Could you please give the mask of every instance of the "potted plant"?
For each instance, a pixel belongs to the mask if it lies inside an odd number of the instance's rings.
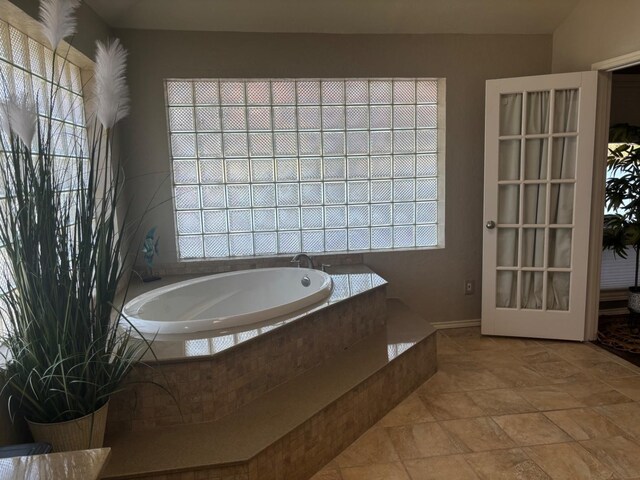
[[[626,259],[632,249],[635,259],[635,274],[633,286],[629,287],[628,307],[632,315],[632,321],[640,311],[640,296],[639,277],[640,255],[640,127],[624,124],[619,124],[611,127],[610,140],[616,146],[610,147],[607,162],[607,168],[609,176],[606,182],[605,197],[606,208],[609,213],[605,215],[604,223],[603,248],[612,250],[615,255]]]
[[[117,292],[124,282],[129,249],[124,242],[124,233],[131,225],[123,208],[119,210],[124,182],[120,169],[113,168],[110,161],[114,126],[128,111],[128,94],[125,80],[126,52],[117,40],[106,44],[98,43],[94,76],[93,113],[89,118],[86,141],[63,138],[53,119],[61,83],[54,77],[45,92],[37,92],[33,97],[12,95],[0,107],[2,154],[0,161],[0,185],[6,196],[0,212],[0,241],[6,247],[7,274],[2,286],[1,308],[5,328],[1,339],[6,348],[3,390],[8,394],[10,412],[24,415],[36,440],[49,441],[56,451],[102,446],[109,397],[122,388],[122,381],[149,347],[147,342],[133,341],[130,328],[113,303]],[[54,52],[54,63],[65,61],[64,55],[55,54],[62,39],[71,36],[75,30],[75,12],[80,0],[43,0],[40,9],[42,29]],[[56,146],[60,142],[70,142],[71,158],[59,156]],[[69,178],[75,186],[69,189]]]

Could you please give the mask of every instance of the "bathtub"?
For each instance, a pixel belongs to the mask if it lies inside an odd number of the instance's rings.
[[[315,269],[291,268],[270,268],[239,271],[196,278],[161,287],[136,297],[124,306],[123,313],[130,323],[142,334],[161,335],[180,334],[231,329],[265,321],[289,314],[326,299],[332,291],[332,279],[327,273]]]

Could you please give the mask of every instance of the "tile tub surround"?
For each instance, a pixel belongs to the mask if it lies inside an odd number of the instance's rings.
[[[227,415],[273,388],[315,366],[351,345],[384,327],[386,312],[386,281],[361,265],[332,272],[334,287],[330,298],[309,311],[258,329],[256,326],[210,338],[194,338],[155,342],[154,350],[159,360],[151,367],[137,366],[129,377],[132,388],[112,397],[106,432],[135,431],[184,423],[189,424],[213,421]],[[165,391],[149,381],[164,385],[174,397],[176,401]]]
[[[389,304],[389,316],[384,330],[376,332],[325,362],[271,391],[227,417],[206,424],[169,426],[147,431],[125,433],[109,440],[113,450],[113,457],[105,477],[110,479],[143,478],[157,480],[207,479],[232,480],[306,480],[436,371],[436,350],[435,331],[427,322],[408,311],[400,302],[391,300]]]
[[[187,335],[158,336],[153,344],[154,356],[149,352],[143,360],[149,363],[156,363],[156,361],[174,361],[201,356],[210,356],[234,347],[244,342],[250,341],[256,337],[320,311],[334,304],[347,301],[359,295],[387,285],[386,280],[373,272],[365,265],[331,267],[328,271],[332,278],[333,283],[331,295],[327,299],[285,316],[251,325],[217,331],[214,335],[207,332],[199,332]],[[149,283],[137,282],[132,286],[129,298],[133,298],[152,289],[195,278],[203,275],[191,274],[166,277],[158,282]]]

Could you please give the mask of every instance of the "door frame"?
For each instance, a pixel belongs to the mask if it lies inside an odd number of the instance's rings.
[[[590,242],[588,264],[588,272],[585,329],[585,340],[595,340],[597,336],[600,293],[600,279],[602,255],[602,236],[604,216],[604,190],[606,175],[606,161],[608,150],[608,144],[610,121],[610,108],[612,88],[612,72],[627,67],[640,64],[640,50],[608,59],[592,64],[591,71],[599,71],[598,92],[598,107],[596,123],[596,133],[594,141],[594,164],[592,194],[591,213]]]

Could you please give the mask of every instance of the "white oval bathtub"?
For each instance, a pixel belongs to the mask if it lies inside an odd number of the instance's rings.
[[[212,275],[184,281],[156,289],[135,298],[126,304],[123,311],[129,322],[141,333],[165,335],[227,329],[261,322],[288,314],[318,302],[329,296],[332,288],[331,276],[322,271],[299,268],[265,268]]]

